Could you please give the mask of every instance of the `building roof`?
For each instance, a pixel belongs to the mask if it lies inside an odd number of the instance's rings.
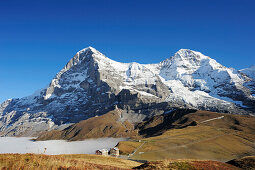
[[[104,152],[108,152],[108,150],[106,149],[100,149],[102,150],[98,150],[103,153]]]
[[[112,149],[116,150],[120,150],[116,147],[112,148]]]

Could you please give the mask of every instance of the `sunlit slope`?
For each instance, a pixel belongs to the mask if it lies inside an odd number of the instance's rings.
[[[209,112],[198,111],[198,112],[186,115],[177,121],[171,124],[180,124],[180,122],[196,122],[196,126],[180,127],[180,129],[174,129],[164,130],[163,134],[158,136],[146,138],[140,141],[134,141],[120,142],[119,147],[122,153],[129,154],[132,159],[145,160],[160,160],[168,158],[175,159],[201,159],[208,160],[206,159],[214,160],[225,161],[247,155],[251,155],[255,154],[255,118],[250,116],[231,115]],[[150,130],[160,125],[155,125],[149,128]]]
[[[133,137],[138,135],[137,130],[134,130],[134,126],[130,123],[127,121],[122,121],[121,122],[119,113],[120,114],[118,109],[114,109],[116,110],[111,111],[104,115],[96,117],[91,118],[87,120],[80,121],[79,123],[74,124],[67,128],[61,131],[54,130],[52,131],[42,133],[37,139],[38,140],[47,140],[58,139],[71,140],[73,141],[78,140],[82,140],[90,138],[117,137],[115,138],[124,137]]]
[[[205,169],[216,170],[240,170],[240,168],[234,166],[226,163],[216,161],[212,161],[206,160],[205,161],[199,160],[187,160],[181,159],[183,160],[172,160],[154,161],[145,163],[139,166],[134,168],[135,169],[141,169],[145,170],[156,169],[169,169],[174,170],[178,169],[183,170],[193,170],[202,169],[207,170]]]
[[[141,164],[140,163],[128,160],[121,159],[112,157],[99,156],[95,155],[50,155],[52,156],[46,155],[24,154],[0,154],[0,169],[70,169],[68,170],[76,169],[74,170],[81,169],[106,169],[130,169],[135,166],[139,166]]]

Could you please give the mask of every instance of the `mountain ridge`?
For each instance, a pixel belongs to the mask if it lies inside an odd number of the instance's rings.
[[[5,136],[29,136],[41,131],[65,127],[73,123],[106,113],[117,106],[123,110],[123,117],[131,122],[140,121],[151,116],[168,112],[174,108],[185,108],[242,114],[250,114],[254,113],[255,94],[254,85],[254,80],[244,73],[234,69],[225,67],[218,63],[213,59],[198,52],[186,49],[181,49],[173,56],[157,64],[121,63],[110,59],[92,47],[88,47],[77,52],[53,79],[47,88],[41,90],[37,94],[19,99],[8,100],[0,105],[0,135]]]

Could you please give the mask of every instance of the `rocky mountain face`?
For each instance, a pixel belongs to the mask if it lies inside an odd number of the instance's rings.
[[[244,83],[244,86],[248,88],[249,89],[250,89],[252,95],[255,96],[254,94],[255,92],[255,84],[254,86],[255,82],[255,66],[251,66],[251,67],[244,69],[240,70],[240,72],[246,75],[250,78],[250,81]]]
[[[252,79],[255,80],[255,66],[251,66],[251,67],[244,69],[242,69],[239,71],[245,74]]]
[[[123,110],[120,116],[120,121],[138,122],[155,115],[164,113],[168,113],[179,108],[197,109],[239,114],[253,114],[255,111],[255,103],[254,74],[243,70],[239,71],[231,68],[226,68],[209,57],[197,52],[191,50],[181,49],[172,57],[156,64],[122,63],[111,60],[92,47],[88,47],[78,52],[56,76],[51,82],[47,88],[41,90],[30,96],[18,99],[11,99],[6,101],[0,105],[0,135],[5,136],[29,136],[36,135],[43,130],[62,129],[72,124],[95,116],[104,114],[117,107]]]

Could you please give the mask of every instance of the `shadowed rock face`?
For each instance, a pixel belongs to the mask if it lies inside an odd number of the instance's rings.
[[[182,108],[199,109],[222,112],[241,114],[254,113],[254,80],[245,74],[233,69],[226,68],[218,63],[214,60],[200,53],[190,50],[180,50],[172,57],[158,64],[121,63],[112,60],[106,57],[92,47],[88,47],[78,52],[56,76],[47,87],[30,96],[19,99],[12,99],[6,101],[0,105],[0,130],[2,136],[26,136],[37,135],[37,133],[45,130],[58,129],[62,129],[72,124],[95,116],[104,114],[113,109],[117,106],[123,110],[123,119],[127,119],[131,122],[139,122],[154,115],[158,115],[168,111],[174,108]]]

